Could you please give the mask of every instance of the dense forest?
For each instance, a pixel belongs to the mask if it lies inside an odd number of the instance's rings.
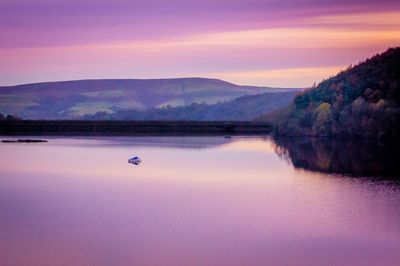
[[[152,108],[144,111],[136,110],[119,110],[114,113],[98,112],[93,115],[85,115],[80,119],[89,120],[176,120],[209,121],[222,121],[226,120],[245,121],[251,121],[262,114],[273,111],[288,105],[291,103],[296,94],[296,91],[290,91],[286,92],[278,92],[266,93],[258,95],[251,95],[243,96],[231,101],[214,104],[201,104],[193,103],[187,106],[175,107]]]
[[[321,83],[298,94],[282,120],[277,124],[276,131],[281,135],[294,136],[298,135],[319,136],[358,136],[383,139],[392,138],[400,138],[399,124],[400,120],[400,48],[390,48],[384,53],[377,55],[326,80]]]

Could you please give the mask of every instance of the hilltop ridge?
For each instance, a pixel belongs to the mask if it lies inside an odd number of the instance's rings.
[[[218,79],[200,78],[173,78],[169,79],[107,79],[66,81],[35,83],[12,86],[0,86],[0,113],[16,115],[25,119],[73,119],[93,115],[100,112],[111,115],[118,112],[127,110],[144,111],[154,108],[173,107],[182,107],[194,104],[213,104],[230,101],[242,96],[258,94],[293,91],[288,89],[248,86],[241,86]]]

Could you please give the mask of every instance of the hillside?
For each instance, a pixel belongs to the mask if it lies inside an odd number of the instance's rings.
[[[179,120],[212,121],[234,120],[239,121],[250,121],[264,113],[276,110],[289,105],[297,93],[297,91],[288,91],[286,92],[272,92],[259,95],[251,95],[239,97],[231,101],[209,105],[210,104],[201,104],[193,103],[189,106],[175,107],[153,108],[145,111],[135,110],[120,110],[114,113],[99,112],[94,115],[87,115],[83,117],[84,119],[105,120],[109,119],[118,120]]]
[[[286,116],[277,126],[277,132],[282,135],[339,136],[358,136],[374,138],[399,138],[400,110],[400,48],[392,48],[340,73],[336,76],[321,82],[318,86],[309,89],[296,96]]]
[[[210,104],[232,100],[240,96],[260,94],[267,92],[278,92],[287,90],[237,85],[217,79],[195,78],[177,78],[175,79],[150,79],[144,80],[138,79],[84,80],[38,83],[4,87],[0,87],[0,113],[7,114],[14,114],[25,119],[71,119],[103,112],[110,114],[125,110],[138,110],[143,111],[153,108],[187,106],[194,103],[199,104],[203,103]]]

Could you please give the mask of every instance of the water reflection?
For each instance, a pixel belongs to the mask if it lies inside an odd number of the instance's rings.
[[[236,138],[232,138],[228,136],[223,137],[207,136],[165,136],[161,137],[155,136],[125,137],[75,137],[63,138],[61,143],[59,137],[50,137],[44,138],[49,140],[48,145],[65,146],[69,147],[73,146],[80,147],[123,147],[132,146],[139,147],[172,148],[196,149],[215,148],[238,140]],[[13,138],[4,138],[2,139],[9,140]]]
[[[373,182],[360,178],[333,178],[329,175],[307,171],[297,171],[277,157],[274,148],[285,158],[293,148],[290,144],[286,150],[268,138],[238,137],[227,139],[220,137],[194,137],[134,138],[51,138],[48,143],[28,144],[0,144],[0,265],[284,265],[293,266],[348,265],[398,265],[400,257],[400,188],[396,182]],[[144,163],[134,168],[126,161],[133,156],[140,156]],[[313,156],[322,162],[325,155],[319,147]]]
[[[395,143],[387,144],[369,140],[344,140],[313,138],[285,138],[279,137],[274,139],[274,149],[281,159],[291,162],[295,168],[319,172],[354,176],[392,178],[400,178],[400,173],[398,152],[399,150],[399,145]]]

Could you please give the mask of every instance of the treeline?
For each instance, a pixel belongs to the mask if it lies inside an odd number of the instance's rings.
[[[232,101],[219,103],[211,105],[207,104],[200,104],[194,103],[184,107],[173,107],[153,108],[145,111],[133,110],[119,110],[114,113],[100,112],[93,115],[86,115],[80,118],[86,120],[181,120],[204,121],[222,121],[226,120],[245,121],[250,121],[262,114],[281,108],[290,104],[295,96],[295,91],[283,92],[266,93],[258,95],[246,96],[240,97]]]
[[[182,134],[193,135],[212,134],[216,135],[251,134],[266,134],[271,132],[272,126],[268,123],[264,123],[244,121],[150,121],[136,121],[106,120],[98,121],[94,120],[90,121],[86,120],[32,120],[8,121],[0,121],[0,135],[157,135],[161,134],[168,135],[178,135]]]
[[[0,121],[3,120],[8,120],[12,121],[17,120],[21,120],[21,118],[17,116],[9,114],[5,115],[0,113]]]
[[[298,135],[319,136],[354,136],[386,138],[400,138],[399,124],[400,120],[400,48],[390,48],[384,53],[375,56],[363,62],[340,73],[336,76],[328,79],[313,87],[297,95],[284,119],[279,122],[276,128],[276,132],[282,135],[294,136]]]

